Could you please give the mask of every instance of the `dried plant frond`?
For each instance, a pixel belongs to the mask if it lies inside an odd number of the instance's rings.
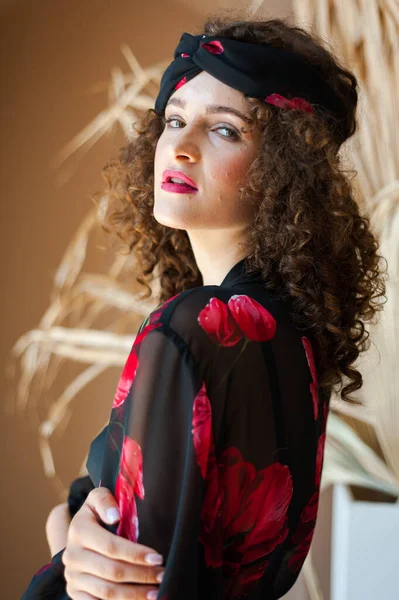
[[[111,82],[108,89],[109,107],[100,113],[59,152],[54,162],[55,168],[60,168],[72,155],[78,152],[86,154],[91,147],[106,133],[111,131],[115,124],[119,124],[127,140],[131,140],[136,134],[133,129],[133,124],[143,112],[153,107],[155,97],[158,91],[162,73],[169,62],[162,61],[146,68],[141,67],[128,45],[121,45],[121,51],[132,71],[131,74],[126,75],[118,68],[113,69],[111,75]],[[68,178],[66,170],[61,172],[60,181],[64,182]]]
[[[39,447],[45,474],[54,484],[61,498],[65,498],[67,489],[58,476],[52,450],[52,439],[64,431],[73,411],[73,401],[84,388],[88,388],[93,381],[108,368],[114,366],[123,367],[140,323],[155,307],[156,303],[142,300],[131,284],[125,284],[135,267],[134,256],[117,254],[110,266],[99,272],[85,272],[89,251],[93,248],[98,253],[97,237],[104,234],[102,226],[107,207],[108,197],[103,195],[82,221],[70,242],[55,274],[50,304],[36,328],[26,333],[14,344],[6,368],[11,390],[5,409],[30,419],[38,429]],[[101,113],[61,151],[57,158],[59,165],[79,149],[86,151],[118,121],[128,140],[133,133],[133,124],[139,114],[153,105],[165,63],[156,64],[147,68],[142,68],[128,47],[122,45],[122,51],[132,72],[125,76],[119,68],[113,69],[109,91],[110,107]],[[58,375],[65,362],[81,365],[82,369],[57,397],[53,390]],[[44,418],[42,404],[45,396],[47,400]],[[159,289],[159,283],[155,278],[153,290]]]

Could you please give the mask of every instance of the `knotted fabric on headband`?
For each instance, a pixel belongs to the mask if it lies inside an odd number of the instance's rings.
[[[174,59],[164,72],[161,81],[160,90],[155,103],[155,111],[159,114],[163,114],[168,100],[172,93],[201,72],[205,71],[227,85],[242,92],[247,96],[254,97],[283,108],[294,108],[314,113],[313,105],[319,105],[332,112],[338,120],[343,116],[344,108],[340,100],[317,71],[300,56],[292,52],[263,43],[250,43],[219,36],[192,35],[184,32],[174,53]]]

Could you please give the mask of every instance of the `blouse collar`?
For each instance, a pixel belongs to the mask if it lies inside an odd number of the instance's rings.
[[[245,269],[245,265],[246,257],[245,257],[234,265],[227,274],[220,285],[222,287],[233,287],[247,283],[261,283],[263,282],[260,271],[256,271],[251,273],[247,273]]]

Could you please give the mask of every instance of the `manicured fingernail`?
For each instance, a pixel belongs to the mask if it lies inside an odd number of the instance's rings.
[[[145,556],[146,563],[147,562],[151,564],[162,564],[163,562],[163,556],[155,553],[150,553]]]
[[[152,590],[148,592],[146,597],[150,600],[156,600],[156,599],[158,595],[158,591],[154,590]]]
[[[162,582],[164,576],[164,572],[160,572],[156,577],[157,581]]]
[[[120,514],[117,508],[113,507],[111,508],[109,508],[106,513],[107,517],[107,520],[111,522],[115,522],[116,520],[120,519]]]

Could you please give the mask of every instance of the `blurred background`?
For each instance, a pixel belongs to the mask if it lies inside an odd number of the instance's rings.
[[[88,358],[73,360],[74,341],[67,338],[68,328],[74,328],[85,308],[74,291],[82,273],[98,274],[85,281],[93,286],[84,298],[93,300],[95,283],[104,289],[110,283],[100,274],[119,273],[112,250],[94,224],[92,195],[103,188],[101,169],[126,140],[129,122],[144,109],[154,91],[121,107],[118,101],[135,78],[124,80],[122,75],[158,67],[151,83],[156,87],[160,63],[168,64],[182,31],[197,32],[206,16],[219,9],[251,9],[257,18],[295,16],[313,25],[362,77],[364,96],[361,112],[364,127],[347,152],[359,172],[360,185],[377,232],[385,241],[381,253],[392,256],[392,298],[397,287],[399,177],[398,44],[399,5],[396,0],[362,2],[326,0],[211,1],[172,0],[143,3],[124,0],[85,2],[74,0],[0,0],[1,134],[1,198],[0,206],[1,306],[0,385],[3,408],[0,419],[1,501],[1,599],[18,599],[36,571],[51,559],[45,536],[45,522],[52,507],[65,500],[67,485],[82,473],[90,442],[108,421],[110,405],[130,340],[142,318],[140,311],[128,315],[123,294],[86,321],[98,332],[111,328],[120,338],[120,345],[108,362],[91,348],[82,348]],[[390,537],[398,521],[399,472],[397,351],[396,334],[387,341],[385,332],[396,333],[398,311],[392,309],[374,336],[383,364],[378,366],[375,354],[367,364],[364,390],[358,397],[364,404],[364,411],[337,406],[331,420],[318,519],[310,558],[286,600],[369,600],[379,597],[395,599],[393,554],[399,555],[398,542]],[[58,365],[49,369],[49,331],[58,347]],[[78,377],[84,362],[94,367],[83,383]],[[62,301],[75,308],[62,313]],[[373,565],[362,578],[357,570]],[[93,346],[106,343],[99,337]],[[109,113],[118,104],[119,112]],[[81,382],[72,390],[71,382]]]

